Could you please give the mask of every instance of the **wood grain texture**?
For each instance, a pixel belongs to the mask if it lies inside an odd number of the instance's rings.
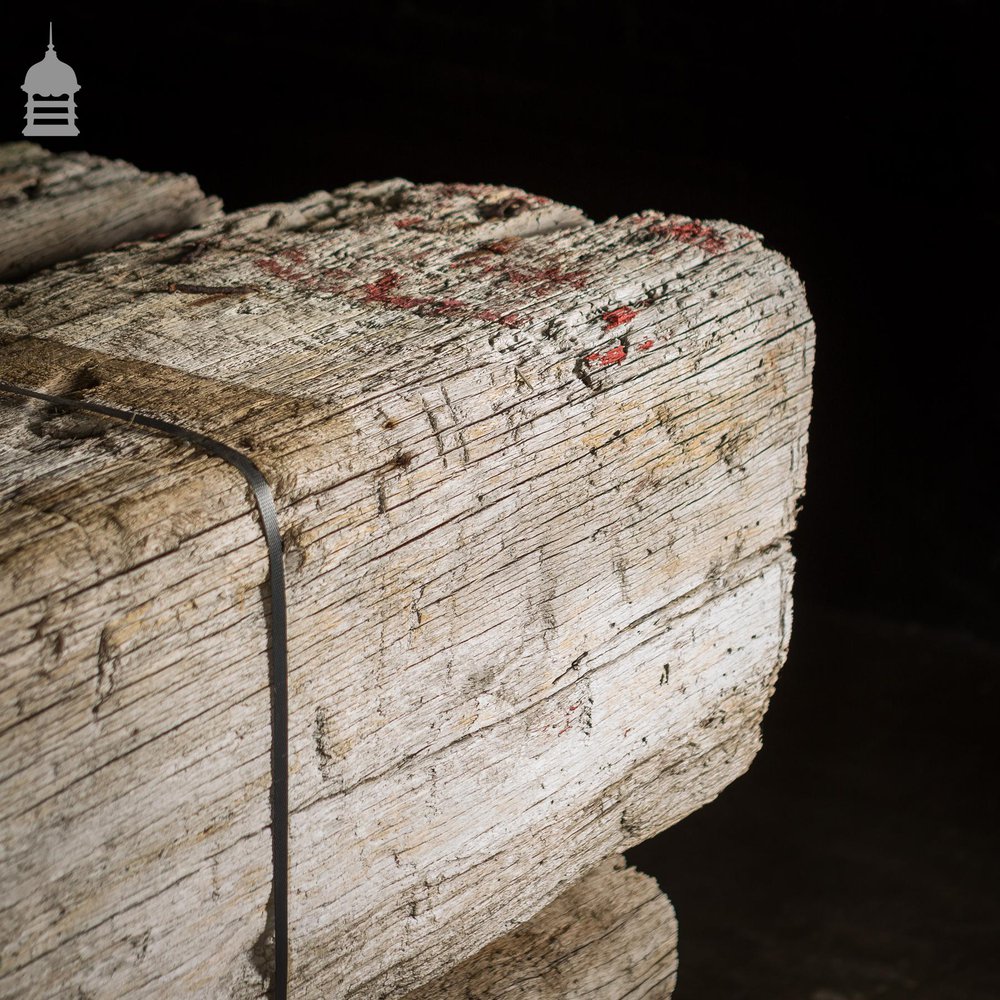
[[[126,162],[109,160],[80,152],[54,154],[30,142],[0,144],[0,281],[12,281],[58,261],[69,260],[128,241],[179,231],[220,216],[222,203],[203,194],[193,176],[144,173]]]
[[[627,867],[623,857],[613,856],[582,878],[530,920],[438,979],[408,995],[407,1000],[593,1000],[670,1000],[677,973],[677,926],[672,906],[651,878]]]
[[[649,213],[592,225],[576,211],[510,188],[386,181],[245,212],[172,238],[91,257],[0,291],[0,371],[10,381],[162,414],[248,452],[274,485],[285,539],[290,608],[292,984],[296,998],[389,998],[420,986],[530,918],[606,857],[651,836],[709,800],[748,766],[789,636],[792,562],[787,546],[803,484],[814,335],[801,284],[786,261],[741,227]],[[243,481],[223,463],[136,429],[0,398],[0,654],[3,658],[0,997],[43,997],[65,983],[90,998],[262,996],[267,979],[268,727],[264,544]]]

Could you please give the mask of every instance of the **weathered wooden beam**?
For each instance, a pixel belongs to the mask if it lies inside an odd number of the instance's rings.
[[[408,995],[405,1000],[584,1000],[670,1000],[677,976],[677,926],[672,906],[653,879],[627,867],[623,857],[614,856],[583,877],[530,920],[441,977]]]
[[[55,262],[72,259],[128,241],[179,231],[221,216],[221,202],[205,196],[192,176],[144,173],[126,162],[109,160],[80,152],[54,154],[28,141],[0,145],[0,281],[12,281]]]
[[[789,633],[792,564],[787,541],[804,478],[813,335],[801,285],[788,263],[741,227],[649,213],[592,225],[576,211],[512,189],[389,181],[242,213],[177,237],[70,264],[0,292],[0,373],[12,382],[159,413],[246,451],[273,483],[283,528],[290,603],[292,981],[295,998],[390,997],[422,985],[531,917],[602,859],[647,838],[708,800],[748,766]],[[265,909],[271,884],[268,802],[269,719],[264,542],[242,479],[218,459],[114,421],[63,413],[7,397],[0,400],[0,710],[1,997],[41,997],[67,987],[94,997],[257,997],[268,974]]]

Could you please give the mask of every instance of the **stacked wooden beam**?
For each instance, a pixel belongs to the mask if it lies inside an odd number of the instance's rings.
[[[666,902],[605,861],[706,803],[748,766],[789,635],[792,564],[788,541],[803,484],[814,335],[801,284],[787,262],[742,226],[647,213],[594,225],[576,210],[509,187],[395,181],[346,188],[203,221],[199,227],[70,262],[0,290],[0,379],[159,416],[210,435],[250,456],[273,486],[282,530],[289,599],[291,993],[296,998],[426,995],[525,996],[625,995],[669,996],[674,942]],[[258,997],[271,974],[267,556],[254,505],[239,474],[199,449],[116,420],[0,395],[0,655],[3,659],[0,997]],[[632,974],[599,978],[615,940]],[[554,968],[567,969],[561,993],[542,991]],[[567,919],[581,907],[595,914],[589,926]]]
[[[69,153],[57,156],[32,143],[20,142],[0,146],[0,281],[11,281],[57,261],[70,260],[125,241],[174,232],[221,216],[221,202],[203,195],[194,178],[184,175],[144,173],[123,161],[110,161],[84,153]]]
[[[568,889],[533,918],[435,980],[409,994],[405,1000],[467,1000],[471,997],[510,1000],[564,1000],[570,998],[621,1000],[628,998],[670,998],[677,977],[676,923],[671,905],[652,879],[626,867],[623,857],[612,857]]]

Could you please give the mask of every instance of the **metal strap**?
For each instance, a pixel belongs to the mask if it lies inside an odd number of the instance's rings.
[[[288,980],[288,839],[289,816],[288,795],[288,742],[287,611],[282,542],[272,491],[262,473],[246,455],[210,437],[166,420],[111,406],[55,396],[0,380],[0,391],[42,401],[62,408],[89,411],[152,429],[189,443],[214,456],[224,459],[242,474],[253,492],[260,516],[268,552],[270,594],[269,669],[271,720],[271,770],[272,900],[274,932],[275,964],[271,993],[274,1000],[287,1000]]]

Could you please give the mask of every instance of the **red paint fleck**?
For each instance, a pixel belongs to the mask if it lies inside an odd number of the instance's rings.
[[[511,328],[519,326],[526,322],[526,318],[514,313],[502,314],[496,310],[492,309],[483,309],[473,313],[473,318],[496,323]]]
[[[296,248],[287,248],[277,252],[274,257],[261,258],[254,261],[254,265],[260,270],[289,283],[302,285],[320,291],[332,293],[342,292],[344,288],[344,280],[350,277],[350,273],[342,269],[328,268],[310,271],[301,267],[307,263],[307,254]]]
[[[698,220],[692,220],[687,222],[659,222],[651,224],[647,229],[651,233],[676,239],[687,244],[700,247],[707,252],[714,254],[721,252],[726,248],[726,240],[719,232],[712,227],[704,225]]]
[[[618,308],[604,313],[602,317],[604,324],[604,330],[610,330],[630,322],[638,315],[638,311],[628,306],[623,306]]]
[[[433,298],[398,294],[393,291],[398,285],[400,281],[400,276],[392,270],[385,270],[376,282],[366,283],[363,287],[365,293],[364,302],[377,302],[394,308],[409,309],[434,302]]]
[[[443,314],[459,312],[463,311],[467,306],[465,302],[455,299],[444,299],[435,301],[432,311],[436,314]]]
[[[455,268],[462,267],[469,263],[479,262],[481,265],[493,255],[505,255],[517,247],[522,241],[522,237],[510,236],[500,239],[485,243],[474,249],[457,255],[449,267]]]
[[[277,251],[274,257],[262,258],[255,261],[255,266],[264,271],[282,279],[292,281],[299,281],[308,277],[307,273],[298,271],[290,264],[275,259],[280,257],[291,261],[295,264],[303,264],[307,258],[302,251],[292,248]]]
[[[484,266],[484,271],[495,271],[514,284],[527,286],[535,296],[540,297],[563,285],[581,289],[585,287],[589,273],[584,270],[569,272],[563,272],[559,263],[542,268],[515,268],[505,264],[499,267]]]
[[[449,265],[455,268],[471,265],[479,267],[478,276],[495,275],[498,280],[524,287],[526,291],[539,298],[565,285],[578,289],[584,288],[589,278],[589,272],[585,270],[563,272],[560,262],[548,263],[543,266],[516,265],[509,261],[495,260],[513,251],[522,240],[518,237],[508,237],[483,245],[474,250],[460,254]]]
[[[261,270],[283,279],[288,280],[295,280],[304,277],[304,275],[294,270],[290,265],[286,265],[273,258],[260,258],[254,262],[256,267]]]
[[[619,344],[612,347],[603,353],[599,352],[594,352],[586,356],[586,360],[604,366],[620,362],[626,357],[626,351],[624,345]]]
[[[756,234],[746,229],[741,229],[736,234],[738,238],[743,239],[751,240],[756,238]]]
[[[483,250],[492,254],[504,255],[510,252],[522,242],[522,238],[518,236],[509,236],[488,243],[483,246]]]
[[[644,351],[649,349],[654,346],[654,342],[651,338],[642,343],[637,345],[637,349]]]
[[[276,252],[274,256],[259,258],[253,262],[259,270],[288,283],[322,292],[347,295],[367,303],[375,303],[391,309],[414,310],[423,315],[457,316],[462,315],[512,328],[527,322],[527,318],[513,311],[504,313],[490,308],[474,310],[467,302],[456,298],[439,298],[427,295],[406,294],[402,288],[403,277],[393,268],[385,268],[375,280],[352,286],[347,284],[354,275],[345,269],[308,267],[308,254],[296,248],[287,248]],[[507,252],[503,249],[495,252]]]
[[[422,217],[412,216],[395,221],[394,225],[398,228],[403,230],[413,228],[420,225],[426,221]]]
[[[385,270],[377,280],[363,285],[362,290],[364,294],[363,301],[381,304],[390,308],[416,310],[422,314],[429,313],[435,315],[468,315],[472,318],[495,323],[507,327],[521,326],[527,320],[515,313],[504,314],[492,309],[480,309],[469,313],[469,303],[462,300],[450,298],[440,299],[428,296],[419,296],[402,294],[397,290],[402,277],[393,270]]]

